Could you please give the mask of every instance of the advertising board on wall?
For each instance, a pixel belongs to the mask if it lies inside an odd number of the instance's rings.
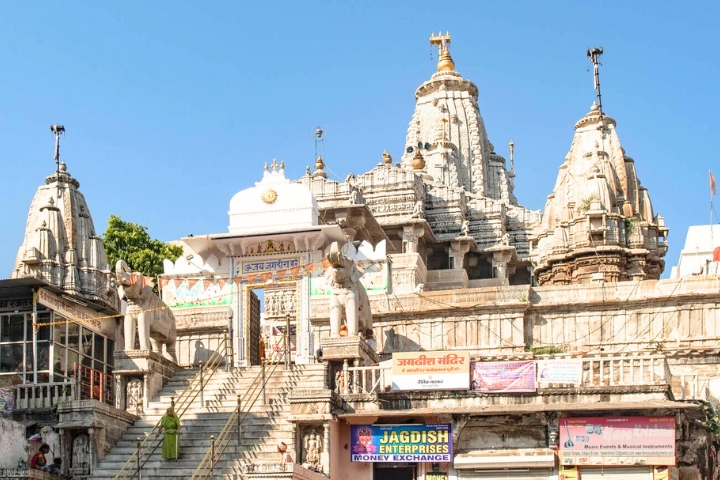
[[[582,381],[582,361],[578,359],[554,359],[550,360],[537,360],[538,382],[543,383],[550,383],[565,384],[580,385]]]
[[[455,352],[451,351],[425,351],[423,352],[393,352],[392,357],[392,390],[437,390],[468,389],[470,381],[470,360],[468,351]]]
[[[450,424],[429,424],[427,425],[351,425],[351,462],[374,462],[393,463],[416,462],[452,462],[452,437]]]
[[[586,418],[560,418],[560,435],[559,456],[561,465],[615,465],[619,466],[648,465],[675,465],[675,417],[588,417]]]
[[[492,362],[473,362],[472,367],[472,389],[481,392],[532,392],[536,391],[536,368],[535,361],[530,360],[526,361]]]

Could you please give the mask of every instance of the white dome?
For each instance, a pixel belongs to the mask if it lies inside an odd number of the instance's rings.
[[[274,165],[272,171],[265,170],[262,180],[253,187],[241,191],[234,195],[230,202],[229,215],[229,232],[238,234],[259,233],[288,230],[318,225],[318,213],[317,202],[309,189],[304,185],[292,183],[285,176],[283,165],[276,171]]]

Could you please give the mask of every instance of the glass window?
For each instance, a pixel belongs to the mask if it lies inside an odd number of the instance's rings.
[[[52,333],[53,331],[52,339],[55,344],[63,344],[66,337],[67,324],[62,323],[52,326]],[[63,317],[56,316],[55,319],[56,323],[60,319],[61,322]]]
[[[114,365],[114,343],[111,339],[107,339],[107,363],[109,367],[115,366]]]
[[[7,332],[7,339],[5,333],[3,335],[3,341],[8,341],[12,342],[24,340],[25,322],[25,315],[21,314],[15,314],[4,317],[3,327],[2,328],[3,332]]]
[[[67,336],[65,344],[66,344],[68,348],[78,351],[80,351],[80,328],[78,324],[71,322],[67,324]],[[56,315],[56,319],[61,319],[63,318]]]
[[[92,351],[93,343],[92,345],[93,332],[85,328],[81,328],[81,348],[80,353],[92,357]]]
[[[51,313],[48,311],[44,311],[42,312],[38,312],[37,317],[37,324],[45,324],[50,323],[51,317]],[[40,327],[38,331],[38,340],[50,340],[51,326],[46,326],[44,327]],[[30,337],[28,340],[32,340]]]
[[[0,371],[5,372],[15,372],[20,371],[18,367],[22,367],[23,361],[23,353],[22,344],[5,344],[0,346]]]
[[[93,344],[94,342],[93,358],[98,362],[105,363],[105,339],[102,335],[95,334]]]
[[[67,359],[66,357],[67,351],[63,346],[53,345],[53,372],[55,376],[55,381],[60,381],[68,376],[69,369],[67,367]]]

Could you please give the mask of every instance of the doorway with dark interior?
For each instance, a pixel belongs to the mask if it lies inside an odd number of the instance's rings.
[[[373,480],[416,480],[416,473],[417,467],[415,464],[401,463],[376,463],[374,466],[374,471]]]

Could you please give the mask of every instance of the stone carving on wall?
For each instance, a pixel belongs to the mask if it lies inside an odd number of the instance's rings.
[[[89,470],[89,437],[85,434],[80,434],[74,440],[72,446],[72,469],[80,469]]]
[[[288,315],[295,317],[296,310],[295,301],[295,289],[286,289],[266,290],[265,293],[264,305],[265,309],[266,317],[284,317]]]
[[[304,459],[306,463],[316,467],[320,467],[320,454],[322,453],[323,445],[323,439],[322,435],[313,430],[310,433],[306,434],[303,441],[304,451]]]
[[[330,330],[331,336],[336,337],[340,335],[340,328],[343,317],[346,318],[348,335],[357,335],[360,331],[364,332],[372,327],[372,316],[368,296],[363,286],[359,281],[363,274],[357,267],[354,260],[341,254],[338,242],[332,242],[327,258],[330,263],[325,272],[325,278],[331,290],[329,302],[330,308]]]
[[[116,277],[121,298],[126,297],[127,305],[124,321],[125,350],[132,350],[135,346],[135,335],[138,331],[140,350],[149,350],[151,344],[153,351],[162,354],[162,343],[166,346],[167,355],[172,361],[177,362],[175,351],[176,329],[175,319],[172,312],[167,306],[153,291],[152,286],[146,285],[142,274],[131,272],[128,266],[124,260],[119,260],[116,265]]]
[[[137,415],[141,415],[144,413],[143,402],[143,381],[139,379],[131,379],[126,386],[126,410],[130,413]]]

